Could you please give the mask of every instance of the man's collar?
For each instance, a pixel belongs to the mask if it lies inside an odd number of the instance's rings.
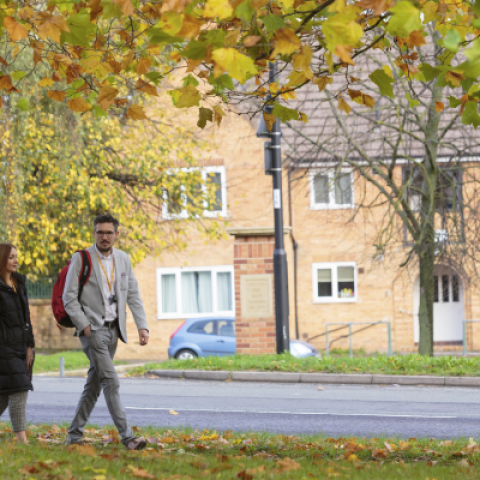
[[[94,246],[97,253],[101,258],[108,259],[112,257],[113,255],[113,247],[110,254],[111,255],[105,256],[102,252],[101,253],[97,247],[96,243],[95,242]]]

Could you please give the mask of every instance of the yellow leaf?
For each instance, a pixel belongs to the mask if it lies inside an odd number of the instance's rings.
[[[300,50],[300,52],[293,56],[292,60],[293,66],[296,69],[302,71],[309,80],[313,80],[313,74],[310,67],[312,59],[313,53],[311,47],[307,45],[303,45]]]
[[[215,120],[216,121],[218,126],[220,126],[222,119],[225,115],[225,114],[222,109],[219,105],[213,107],[214,116]]]
[[[297,97],[295,91],[288,87],[284,86],[283,86],[280,91],[280,94],[283,99],[289,101],[287,100],[293,99],[297,99]]]
[[[251,35],[253,36],[248,36],[244,37],[243,42],[246,48],[252,47],[258,43],[258,42],[262,37],[258,35]]]
[[[436,100],[435,104],[437,113],[438,112],[439,113],[445,109],[444,104],[441,102],[437,102]]]
[[[289,83],[286,85],[291,86],[296,86],[301,85],[309,80],[307,78],[304,72],[300,72],[294,71],[288,76]]]
[[[299,38],[293,30],[289,28],[284,28],[276,31],[274,39],[275,43],[275,47],[272,56],[275,57],[279,54],[282,55],[288,55],[293,53],[297,50],[301,48],[301,42]]]
[[[3,23],[12,41],[18,41],[27,37],[28,36],[28,32],[24,26],[18,23],[15,19],[10,16],[6,16],[3,20]]]
[[[56,101],[58,101],[60,102],[64,100],[66,95],[65,96],[65,92],[62,91],[52,90],[47,92],[48,97]]]
[[[351,99],[357,103],[360,104],[364,105],[370,108],[373,108],[375,104],[375,100],[372,97],[357,90],[348,89],[348,93]]]
[[[149,95],[154,96],[159,96],[158,93],[157,88],[153,85],[141,79],[138,79],[136,85],[137,89]]]
[[[352,109],[351,108],[345,100],[344,100],[342,95],[341,94],[338,98],[338,108],[348,114],[350,113]]]
[[[294,5],[294,0],[280,0],[280,3],[283,5],[284,9],[282,10],[286,11]]]
[[[274,82],[269,84],[269,88],[270,92],[274,95],[278,92],[278,85]]]
[[[330,85],[333,81],[333,78],[324,76],[320,77],[313,80],[313,83],[317,85],[320,92],[324,90],[329,83]]]
[[[105,112],[113,102],[115,98],[119,94],[119,90],[109,85],[103,85],[99,91],[97,98],[97,102],[101,107]]]
[[[233,48],[220,48],[213,51],[212,58],[214,61],[214,76],[217,77],[226,71],[233,78],[243,84],[249,75],[251,76],[255,75],[258,71],[252,59]]]
[[[200,33],[203,22],[202,20],[188,14],[185,14],[183,20],[182,26],[179,32],[178,31],[178,35],[186,38],[196,38]]]
[[[445,76],[446,81],[452,84],[457,87],[459,87],[461,83],[462,80],[465,80],[465,77],[460,73],[451,71],[447,71],[446,75]]]
[[[76,99],[70,100],[67,101],[67,104],[70,109],[78,113],[84,113],[92,108],[90,104],[87,102],[81,97],[77,97]]]
[[[351,54],[353,50],[351,46],[345,45],[336,45],[335,49],[335,53],[342,61],[343,62],[350,65],[355,65],[355,63],[351,58],[350,54]]]
[[[148,118],[144,112],[143,107],[139,105],[135,104],[134,103],[127,111],[127,117],[133,120],[139,120],[146,119]]]
[[[131,49],[124,58],[121,63],[121,68],[123,69],[127,69],[133,61],[135,57],[134,53]]]
[[[274,114],[270,114],[264,111],[263,113],[263,117],[266,123],[268,130],[271,132],[276,121],[276,117]]]
[[[176,93],[175,97],[171,97],[175,99],[174,105],[178,108],[186,108],[197,105],[201,99],[201,94],[194,85],[189,84],[182,88],[175,91]]]
[[[233,9],[228,0],[207,0],[205,7],[204,16],[208,18],[213,18],[217,17],[220,19],[224,19],[232,16],[234,12]]]
[[[132,0],[113,0],[113,3],[119,5],[122,12],[125,16],[131,16],[134,11]]]
[[[40,86],[44,87],[53,85],[55,83],[51,78],[47,77],[44,77],[39,83]]]
[[[137,73],[138,75],[142,75],[149,72],[150,70],[151,64],[151,60],[148,58],[141,58],[138,63],[137,68]]]
[[[173,410],[171,410],[168,412],[172,415],[179,415],[179,413]]]

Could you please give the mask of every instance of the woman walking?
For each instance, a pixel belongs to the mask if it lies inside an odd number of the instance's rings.
[[[16,434],[18,443],[28,443],[26,435],[26,416],[25,412],[28,390],[33,390],[29,370],[33,362],[34,338],[30,320],[30,316],[26,286],[26,277],[17,272],[18,265],[17,250],[12,244],[0,243],[0,415],[2,415],[8,406],[13,429]]]

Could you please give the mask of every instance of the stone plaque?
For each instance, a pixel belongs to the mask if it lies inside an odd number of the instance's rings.
[[[259,275],[242,275],[240,286],[241,308],[241,316],[245,318],[264,318],[273,317],[273,289],[272,284],[273,276],[270,274],[263,274]]]

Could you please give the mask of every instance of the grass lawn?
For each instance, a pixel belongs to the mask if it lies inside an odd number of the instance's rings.
[[[455,357],[451,356],[435,357],[422,356],[417,354],[387,356],[382,354],[368,357],[326,356],[319,358],[310,357],[302,359],[295,358],[289,354],[282,355],[236,355],[228,357],[206,357],[190,360],[171,360],[161,363],[151,363],[131,371],[130,375],[141,375],[153,369],[186,369],[241,371],[315,372],[336,373],[366,373],[404,375],[472,376],[480,376],[480,357]]]
[[[63,352],[48,355],[40,354],[36,355],[34,367],[34,374],[45,372],[59,372],[59,367],[60,357],[64,357],[65,361],[65,370],[75,370],[89,367],[89,362],[83,351],[65,351]],[[127,362],[114,361],[115,364],[121,364]]]
[[[86,446],[64,446],[66,428],[56,426],[40,425],[29,427],[30,446],[17,445],[8,425],[0,423],[0,478],[12,480],[48,479],[65,480],[132,480],[136,478],[164,480],[223,479],[260,480],[347,478],[362,479],[437,480],[478,478],[478,466],[480,462],[480,446],[472,440],[437,441],[417,439],[355,438],[328,438],[322,435],[301,437],[255,433],[245,434],[229,432],[153,429],[135,429],[138,435],[147,436],[149,444],[143,452],[127,452],[119,442],[116,432],[112,427],[86,429]]]

